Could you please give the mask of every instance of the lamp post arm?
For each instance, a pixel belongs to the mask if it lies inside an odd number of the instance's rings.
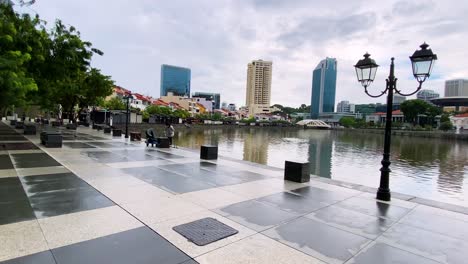
[[[395,85],[395,92],[403,96],[410,96],[415,94],[421,90],[422,86],[422,83],[425,81],[418,81],[419,85],[415,91],[411,93],[407,94],[401,92],[401,90],[398,90],[396,87]]]
[[[377,98],[382,96],[387,93],[388,89],[388,84],[386,88],[384,91],[383,91],[378,95],[373,95],[368,92],[367,86],[364,86],[365,89],[365,93],[369,96],[373,98]]]

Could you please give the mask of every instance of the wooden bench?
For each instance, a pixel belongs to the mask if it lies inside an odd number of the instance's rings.
[[[308,182],[310,181],[310,167],[308,162],[303,162],[285,161],[284,181],[285,180],[301,183]]]

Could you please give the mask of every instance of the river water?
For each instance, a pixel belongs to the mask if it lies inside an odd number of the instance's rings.
[[[216,128],[195,128],[177,131],[174,144],[195,149],[204,144],[216,144],[220,155],[268,165],[284,169],[284,160],[309,161],[311,168],[311,173],[319,176],[363,185],[371,187],[379,187],[380,171],[383,148],[383,135],[340,131],[262,127],[220,127]],[[439,201],[468,206],[468,142],[410,137],[392,136],[390,189],[393,191]]]

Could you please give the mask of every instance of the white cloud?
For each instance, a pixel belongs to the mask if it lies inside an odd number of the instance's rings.
[[[120,85],[135,91],[155,96],[159,95],[160,64],[172,64],[189,67],[192,71],[192,91],[204,91],[221,92],[222,100],[242,105],[245,99],[246,66],[249,61],[260,58],[273,61],[273,103],[295,106],[310,102],[312,71],[320,60],[328,56],[338,58],[337,102],[344,99],[357,103],[376,102],[364,94],[362,89],[355,79],[353,66],[367,50],[381,66],[373,88],[377,91],[384,87],[391,56],[396,58],[396,73],[399,78],[399,87],[408,91],[415,88],[417,83],[412,77],[408,58],[425,40],[440,57],[433,74],[438,77],[425,82],[424,88],[433,89],[443,94],[443,80],[449,78],[468,77],[466,55],[463,41],[467,34],[467,19],[468,3],[460,0],[438,1],[347,1],[343,0],[313,1],[300,0],[290,1],[252,0],[248,1],[222,0],[173,1],[129,0],[83,1],[43,0],[30,7],[51,25],[57,17],[81,31],[83,37],[105,52],[104,56],[95,58],[93,62]]]

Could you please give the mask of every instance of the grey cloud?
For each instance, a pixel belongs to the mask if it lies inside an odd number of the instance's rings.
[[[330,18],[312,17],[304,21],[291,31],[283,34],[278,37],[278,41],[290,48],[299,46],[306,42],[311,41],[321,42],[322,43],[337,38],[345,38],[354,34],[360,32],[374,28],[377,18],[376,14],[368,11],[367,13],[357,14],[341,18]]]
[[[393,8],[392,12],[394,15],[407,16],[412,16],[419,13],[426,12],[433,9],[435,5],[433,1],[419,1],[419,2],[411,0],[409,1],[404,0],[396,2],[393,6]]]

